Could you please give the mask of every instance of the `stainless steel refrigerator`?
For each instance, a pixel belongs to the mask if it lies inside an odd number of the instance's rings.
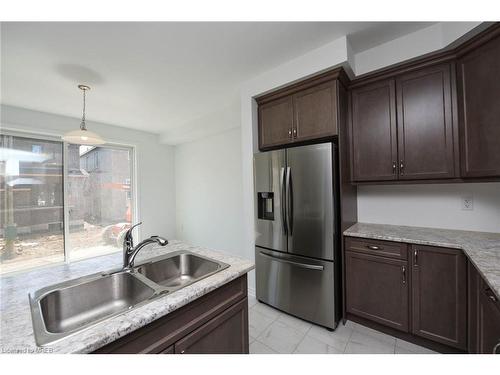
[[[338,223],[337,149],[335,143],[330,142],[259,153],[254,155],[255,197],[255,231],[256,289],[257,299],[288,313],[331,329],[335,328],[340,318],[339,277],[339,245],[340,241]]]

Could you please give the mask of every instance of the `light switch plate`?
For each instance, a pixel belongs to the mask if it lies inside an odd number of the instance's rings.
[[[473,198],[471,195],[467,195],[462,197],[462,210],[473,210]]]

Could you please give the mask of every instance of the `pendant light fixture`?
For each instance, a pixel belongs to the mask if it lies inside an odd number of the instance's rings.
[[[82,119],[80,125],[80,129],[68,132],[62,138],[64,141],[75,144],[88,145],[100,145],[106,142],[97,134],[93,132],[87,130],[86,123],[86,112],[85,114],[86,106],[86,92],[91,88],[86,85],[81,84],[77,87],[83,91],[83,108]]]

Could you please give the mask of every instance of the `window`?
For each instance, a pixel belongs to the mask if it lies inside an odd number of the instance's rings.
[[[121,245],[124,233],[130,226],[134,210],[134,204],[131,192],[133,184],[131,148],[110,146],[96,147],[68,144],[55,140],[44,140],[33,137],[2,134],[0,140],[0,205],[0,250],[1,264],[0,273],[12,272],[48,264],[102,255],[121,250]]]
[[[64,261],[63,220],[63,150],[62,143],[51,141],[41,141],[37,139],[0,135],[0,161],[2,172],[0,183],[0,240],[1,272],[8,272],[50,263]]]

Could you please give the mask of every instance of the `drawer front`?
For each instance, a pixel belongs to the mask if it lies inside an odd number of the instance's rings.
[[[248,300],[245,298],[191,333],[175,343],[175,354],[248,354],[249,348],[248,325]]]
[[[403,243],[388,241],[350,237],[345,237],[345,246],[346,250],[368,254],[403,260],[407,260],[408,256],[407,248],[407,244]]]

